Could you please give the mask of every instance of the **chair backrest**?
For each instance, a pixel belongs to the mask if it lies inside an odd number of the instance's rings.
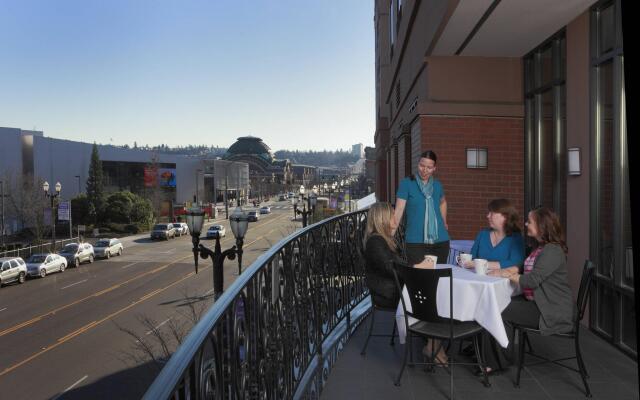
[[[581,321],[584,315],[590,292],[592,286],[591,283],[595,268],[594,264],[590,260],[586,260],[583,269],[577,300],[577,310],[578,308],[577,322]]]
[[[396,264],[398,272],[407,287],[411,304],[412,312],[408,313],[411,316],[420,320],[430,322],[443,322],[446,320],[438,315],[436,300],[437,289],[440,278],[449,277],[450,287],[452,284],[452,272],[450,268],[442,269],[423,269],[411,267],[404,265]]]

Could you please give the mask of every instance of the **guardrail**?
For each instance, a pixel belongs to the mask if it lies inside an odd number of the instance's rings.
[[[51,243],[45,243],[37,245],[26,247],[18,249],[8,250],[0,253],[0,258],[5,257],[21,257],[25,260],[34,254],[45,253],[49,253],[51,249]],[[70,243],[78,242],[79,238],[74,236],[73,238],[61,239],[56,240],[56,249],[59,249]]]
[[[183,343],[170,359],[145,394],[144,399],[234,399],[255,398],[278,399],[317,398],[342,346],[370,309],[370,301],[364,279],[363,243],[367,214],[367,210],[341,215],[322,221],[289,235],[263,254],[228,288],[191,331]]]

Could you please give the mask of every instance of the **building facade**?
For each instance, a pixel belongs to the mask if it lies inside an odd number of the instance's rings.
[[[428,148],[438,153],[437,176],[443,183],[448,204],[448,222],[452,239],[472,239],[485,224],[487,201],[501,196],[513,201],[523,216],[535,205],[551,206],[559,213],[566,230],[569,249],[568,260],[572,287],[577,288],[585,258],[598,264],[589,318],[591,329],[629,354],[636,355],[635,316],[623,72],[624,55],[619,1],[572,0],[568,1],[463,1],[375,0],[376,164],[376,197],[394,203],[399,180],[415,172],[420,153]]]
[[[106,193],[127,190],[149,199],[156,198],[162,203],[162,210],[169,210],[173,205],[190,203],[194,201],[213,201],[215,192],[219,200],[224,198],[225,188],[230,198],[246,198],[249,188],[248,177],[249,164],[241,162],[231,162],[209,159],[205,155],[196,157],[161,153],[139,149],[130,149],[108,145],[98,145],[98,152],[103,165],[103,182]],[[13,182],[26,177],[51,183],[60,182],[62,186],[61,198],[67,200],[85,192],[93,144],[46,137],[42,132],[0,127],[0,181]],[[21,228],[11,221],[7,221],[7,235]],[[11,189],[5,186],[5,192]]]

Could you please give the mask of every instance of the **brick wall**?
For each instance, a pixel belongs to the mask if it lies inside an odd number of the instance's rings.
[[[523,118],[506,118],[421,116],[421,144],[422,151],[429,149],[435,151],[438,157],[436,174],[443,184],[448,204],[448,218],[449,232],[452,240],[473,239],[480,229],[487,226],[486,218],[488,202],[492,199],[504,197],[513,201],[522,217],[524,202],[524,135]],[[466,169],[466,147],[484,147],[488,149],[488,169]]]

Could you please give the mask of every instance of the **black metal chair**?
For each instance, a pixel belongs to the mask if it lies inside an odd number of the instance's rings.
[[[480,350],[479,337],[484,331],[482,327],[475,322],[454,322],[453,315],[453,282],[451,269],[422,269],[409,267],[405,264],[396,263],[397,272],[396,277],[396,282],[402,294],[402,289],[398,278],[398,274],[405,283],[409,294],[412,311],[408,312],[403,296],[401,302],[404,312],[405,321],[407,328],[407,338],[403,363],[395,385],[399,386],[402,375],[407,364],[407,358],[409,354],[413,355],[412,342],[412,337],[417,336],[429,339],[437,339],[441,341],[440,348],[442,348],[442,341],[448,341],[450,345],[453,341],[468,338],[472,338],[477,359],[477,363],[454,362],[453,354],[451,354],[447,364],[451,366],[456,365],[477,365],[483,372],[485,388],[490,386]],[[436,301],[436,296],[438,284],[441,278],[449,278],[450,300],[450,312],[448,318],[443,318],[438,315]],[[432,346],[431,359],[421,363],[413,363],[409,365],[443,365],[433,356],[440,350]],[[453,399],[453,368],[448,368],[450,375],[450,394]],[[408,317],[414,318],[419,321],[409,325]]]
[[[529,343],[528,334],[541,334],[540,330],[513,324],[515,337],[518,339],[518,365],[515,386],[519,388],[521,372],[524,365],[525,353],[542,360],[528,365],[529,366],[541,364],[550,362],[576,372],[580,374],[584,385],[587,397],[592,397],[590,389],[587,380],[589,377],[582,357],[579,338],[580,326],[580,322],[584,316],[585,311],[591,288],[591,282],[595,268],[593,264],[590,260],[586,260],[584,265],[577,299],[576,303],[578,311],[574,317],[572,332],[561,334],[555,334],[550,336],[573,340],[575,348],[575,356],[556,359],[549,359],[534,353],[529,344],[529,351],[525,352],[525,343]],[[562,361],[572,360],[576,358],[577,369],[562,363]]]

